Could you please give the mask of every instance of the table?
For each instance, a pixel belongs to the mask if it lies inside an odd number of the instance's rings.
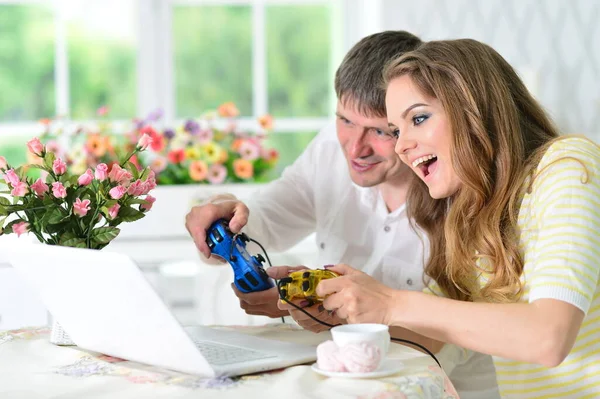
[[[24,329],[0,332],[0,397],[4,399],[40,399],[44,398],[77,399],[125,398],[129,399],[146,398],[279,398],[295,398],[418,399],[457,399],[458,395],[444,372],[427,356],[415,350],[402,345],[392,344],[388,356],[403,362],[405,366],[399,374],[379,379],[349,379],[327,378],[314,373],[308,365],[295,366],[280,370],[233,378],[207,379],[157,368],[82,350],[76,347],[61,347],[49,344],[49,327],[35,327]],[[270,324],[262,326],[238,326],[216,327],[232,329],[261,337],[310,344],[316,344],[330,338],[329,333],[314,334],[288,324]]]

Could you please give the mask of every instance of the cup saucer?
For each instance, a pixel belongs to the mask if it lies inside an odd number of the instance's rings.
[[[323,370],[319,368],[317,363],[314,363],[311,367],[313,371],[324,376],[330,377],[347,378],[353,379],[354,378],[376,378],[385,377],[396,373],[404,368],[404,364],[398,359],[385,359],[376,371],[360,373],[344,372],[338,372]]]

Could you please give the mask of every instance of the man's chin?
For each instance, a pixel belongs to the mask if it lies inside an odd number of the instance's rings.
[[[353,183],[361,187],[365,187],[366,188],[375,186],[383,182],[381,181],[383,180],[370,176],[358,175],[355,173],[350,173],[351,181],[352,179]]]

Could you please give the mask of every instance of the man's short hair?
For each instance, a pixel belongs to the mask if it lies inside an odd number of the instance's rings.
[[[346,55],[336,73],[335,80],[335,89],[338,100],[346,106],[351,106],[360,114],[365,116],[386,117],[385,101],[385,92],[382,88],[382,73],[385,66],[388,62],[406,52],[416,49],[422,42],[417,36],[405,31],[385,31],[367,36],[354,45]]]

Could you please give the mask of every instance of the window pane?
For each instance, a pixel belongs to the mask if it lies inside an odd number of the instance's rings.
[[[316,132],[303,132],[301,133],[271,133],[265,141],[264,148],[275,148],[280,154],[279,160],[275,168],[270,171],[265,175],[265,179],[268,181],[278,178],[286,167],[292,164],[316,135]]]
[[[68,42],[71,107],[71,116],[75,119],[87,119],[96,117],[97,108],[107,105],[110,109],[109,116],[113,118],[130,118],[136,115],[136,44],[134,2],[130,0],[95,0],[91,1],[69,3],[68,14]]]
[[[266,20],[268,89],[269,112],[277,117],[320,117],[329,115],[329,103],[333,80],[330,74],[330,8],[326,6],[267,6]]]
[[[0,121],[6,122],[11,121],[34,120],[55,115],[54,60],[54,23],[53,14],[50,9],[40,6],[0,5]]]
[[[194,117],[209,109],[215,109],[222,103],[232,101],[237,105],[242,115],[252,115],[252,44],[251,11],[249,6],[228,6],[176,6],[173,11],[173,33],[175,61],[176,113],[178,117]]]
[[[30,136],[22,135],[6,135],[0,137],[0,156],[4,156],[11,167],[18,167],[25,164],[27,161],[27,151],[26,143],[30,138],[36,136],[33,132]]]

